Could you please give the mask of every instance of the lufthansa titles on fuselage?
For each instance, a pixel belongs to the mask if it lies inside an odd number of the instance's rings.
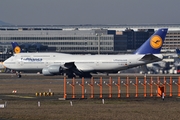
[[[126,59],[113,59],[113,61],[120,62],[124,62],[128,60]]]
[[[21,61],[28,62],[41,62],[42,60],[42,58],[21,58]]]

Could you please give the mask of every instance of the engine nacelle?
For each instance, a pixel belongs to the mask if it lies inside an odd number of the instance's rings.
[[[42,69],[42,74],[45,75],[50,75],[61,74],[63,71],[62,67],[61,67],[57,65],[52,65],[48,67]]]
[[[42,74],[46,76],[52,76],[53,74],[49,72],[48,67],[42,69]]]

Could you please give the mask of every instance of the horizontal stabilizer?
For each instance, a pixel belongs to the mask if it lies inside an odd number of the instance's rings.
[[[141,61],[155,61],[160,60],[162,59],[152,54],[147,54],[143,56],[140,60]]]

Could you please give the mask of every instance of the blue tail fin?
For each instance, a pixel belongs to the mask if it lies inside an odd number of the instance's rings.
[[[21,49],[17,42],[11,42],[13,48],[13,52],[16,54],[21,52]]]
[[[159,54],[161,50],[163,44],[168,30],[167,28],[163,28],[158,30],[145,42],[145,43],[140,46],[141,47],[137,49],[134,53],[135,54]]]

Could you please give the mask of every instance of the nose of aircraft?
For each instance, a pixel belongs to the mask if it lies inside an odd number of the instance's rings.
[[[8,67],[9,63],[8,65],[8,60],[9,59],[5,60],[2,64],[4,68],[8,68],[9,66]]]
[[[11,57],[7,59],[3,62],[3,66],[6,68],[12,69],[11,68],[13,67],[11,66],[15,64],[16,63],[12,60],[14,60],[14,56],[11,56]]]
[[[1,69],[5,68],[5,66],[3,62],[0,62],[0,68],[3,68]]]

